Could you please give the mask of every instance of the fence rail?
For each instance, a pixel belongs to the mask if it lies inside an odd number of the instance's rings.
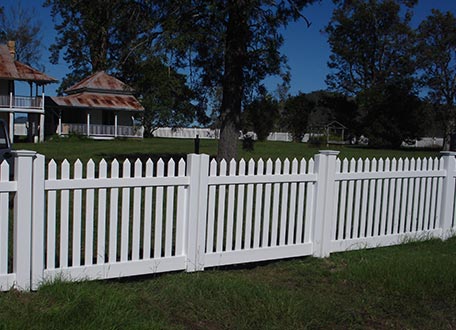
[[[138,161],[87,163],[49,162],[46,166],[44,156],[28,151],[16,151],[14,179],[11,179],[9,165],[5,161],[0,167],[0,290],[7,290],[13,287],[25,290],[37,288],[42,281],[60,278],[69,280],[113,278],[178,270],[197,271],[209,267],[309,255],[324,257],[336,251],[400,244],[407,238],[426,237],[446,238],[454,231],[456,162],[454,153],[442,153],[442,157],[433,159],[339,160],[335,151],[322,151],[310,160],[272,160],[217,162],[206,155],[188,155],[186,160],[164,162]]]

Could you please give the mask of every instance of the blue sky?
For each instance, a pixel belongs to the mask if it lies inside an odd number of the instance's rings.
[[[282,51],[288,58],[288,63],[291,69],[291,85],[290,94],[296,94],[300,92],[305,93],[326,88],[325,78],[329,71],[327,67],[330,51],[327,41],[327,36],[321,32],[330,19],[334,6],[331,0],[323,0],[304,9],[303,14],[313,23],[309,29],[303,20],[288,25],[283,32],[285,42]],[[49,8],[42,8],[42,1],[26,0],[20,0],[23,6],[35,8],[42,26],[43,43],[44,47],[42,51],[42,63],[45,67],[45,72],[57,79],[61,80],[69,70],[62,59],[56,66],[48,62],[49,54],[48,49],[55,39],[56,34],[54,30]],[[412,23],[415,27],[423,19],[431,13],[431,9],[435,8],[445,11],[451,11],[456,14],[456,0],[420,0],[414,11],[415,15]],[[49,84],[46,88],[46,95],[55,95],[55,91],[59,84]],[[10,6],[15,6],[18,0],[3,0],[1,4],[7,11]],[[267,87],[273,92],[277,83],[277,79],[272,78],[267,80]]]

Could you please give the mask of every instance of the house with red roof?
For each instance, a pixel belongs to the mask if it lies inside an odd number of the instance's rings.
[[[45,121],[44,100],[45,96],[44,89],[45,85],[58,81],[42,72],[16,60],[15,51],[15,41],[10,41],[5,45],[0,43],[0,118],[8,122],[10,138],[12,142],[15,134],[15,126],[14,124],[16,115],[22,114],[26,116],[27,135],[33,140],[44,141],[44,131]],[[16,82],[24,82],[29,84],[30,90],[29,95],[16,95]]]
[[[145,110],[133,94],[133,89],[121,81],[101,70],[65,90],[65,96],[50,97],[46,99],[46,119],[51,132],[59,135],[78,134],[94,138],[134,137],[143,138],[143,128],[140,121]]]

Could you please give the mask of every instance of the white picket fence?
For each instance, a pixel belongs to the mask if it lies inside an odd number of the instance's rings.
[[[24,290],[35,289],[44,281],[60,278],[67,280],[104,279],[180,270],[198,271],[208,267],[311,255],[324,258],[333,252],[372,247],[400,244],[407,238],[438,237],[446,239],[455,229],[455,188],[456,162],[454,153],[442,153],[442,157],[433,159],[339,160],[335,151],[322,151],[310,160],[216,162],[205,155],[188,155],[186,161],[130,162],[95,163],[91,160],[84,166],[81,162],[57,164],[51,160],[46,166],[44,156],[28,151],[16,151],[14,179],[10,180],[10,166],[5,162],[0,167],[0,290],[7,290],[13,287]]]

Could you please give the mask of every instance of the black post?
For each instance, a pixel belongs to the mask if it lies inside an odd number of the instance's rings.
[[[199,135],[196,135],[196,138],[194,140],[194,152],[195,154],[199,154],[200,152],[199,153],[200,146],[200,142]]]

